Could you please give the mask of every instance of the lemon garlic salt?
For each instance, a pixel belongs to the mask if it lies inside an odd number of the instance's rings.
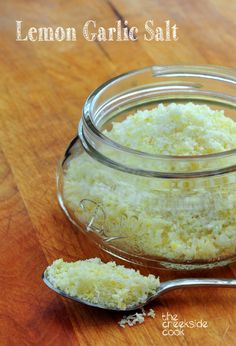
[[[175,155],[180,156],[203,155],[217,153],[236,148],[236,123],[231,119],[225,116],[223,111],[214,110],[205,105],[199,105],[191,103],[183,104],[178,104],[172,103],[167,106],[161,104],[156,108],[149,110],[139,110],[134,115],[127,117],[123,122],[114,122],[111,131],[105,131],[104,134],[113,140],[124,146],[137,150],[148,153],[160,155]]]
[[[159,279],[153,275],[145,276],[141,275],[140,272],[133,269],[128,269],[121,265],[118,265],[114,262],[103,263],[99,258],[86,259],[71,263],[65,262],[61,259],[54,261],[52,265],[47,268],[46,273],[47,278],[52,285],[72,297],[76,297],[89,303],[96,304],[111,308],[124,310],[130,306],[134,306],[142,303],[146,301],[149,295],[154,294],[160,284]]]
[[[108,167],[93,159],[86,152],[74,157],[69,161],[65,171],[63,191],[65,201],[68,209],[72,211],[77,219],[91,228],[104,230],[106,235],[112,237],[120,237],[120,239],[113,241],[113,245],[127,252],[142,255],[162,257],[176,260],[205,260],[234,255],[236,246],[236,198],[235,187],[236,181],[235,174],[219,175],[215,177],[200,179],[159,179],[130,174]],[[192,103],[180,104],[172,103],[166,106],[161,103],[157,108],[146,110],[140,110],[118,123],[113,123],[111,130],[104,130],[104,134],[115,142],[127,147],[144,152],[157,155],[181,155],[188,156],[213,154],[236,148],[236,123],[224,115],[224,111],[214,110],[205,105],[200,105]],[[147,161],[143,160],[143,166],[151,171],[176,171],[176,164],[159,160]],[[218,163],[217,159],[209,161],[199,161],[199,166],[195,161],[187,160],[181,163],[184,170],[189,172],[203,169],[211,169],[210,163]],[[132,161],[133,157],[128,157],[126,162],[124,157],[117,151],[117,160],[128,166]],[[232,158],[230,156],[228,164],[230,166]]]

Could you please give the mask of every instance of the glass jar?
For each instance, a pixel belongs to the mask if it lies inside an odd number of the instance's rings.
[[[107,137],[103,131],[111,129],[113,121],[119,122],[141,109],[150,109],[161,103],[166,105],[173,102],[182,104],[190,101],[197,104],[207,104],[212,109],[224,110],[226,116],[236,120],[236,76],[235,69],[212,66],[153,66],[124,74],[110,80],[99,87],[89,96],[84,105],[82,118],[78,128],[78,134],[69,144],[59,168],[57,179],[59,203],[70,220],[107,252],[120,258],[143,265],[176,269],[205,269],[229,264],[236,260],[236,149],[215,154],[191,156],[155,155],[125,147]]]

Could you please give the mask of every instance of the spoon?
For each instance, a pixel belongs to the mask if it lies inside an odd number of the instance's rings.
[[[42,278],[45,284],[51,289],[62,296],[78,302],[84,304],[95,307],[109,310],[122,311],[130,311],[142,308],[143,307],[161,295],[169,291],[182,288],[189,287],[205,286],[228,287],[232,287],[230,288],[236,287],[236,279],[216,279],[194,278],[180,279],[163,282],[161,282],[159,287],[158,287],[156,292],[152,295],[148,297],[146,301],[139,304],[133,306],[129,306],[125,309],[121,309],[98,304],[89,302],[85,300],[67,294],[58,288],[55,288],[47,278],[46,272],[43,272]]]

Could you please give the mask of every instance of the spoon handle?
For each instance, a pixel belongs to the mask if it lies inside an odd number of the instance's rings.
[[[159,288],[158,295],[168,291],[180,288],[190,287],[205,286],[229,287],[235,287],[236,289],[236,279],[221,279],[213,278],[215,279],[201,278],[189,278],[185,279],[181,279],[173,280],[161,283]]]

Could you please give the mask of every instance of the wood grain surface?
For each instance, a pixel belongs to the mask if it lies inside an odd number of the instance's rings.
[[[56,166],[70,140],[75,133],[85,99],[92,90],[107,79],[132,69],[155,64],[215,64],[235,67],[236,46],[235,37],[236,27],[235,22],[236,2],[227,0],[129,0],[90,0],[45,1],[13,0],[0,0],[0,30],[1,35],[0,56],[0,251],[0,345],[66,345],[235,345],[236,305],[235,289],[198,288],[170,293],[151,305],[157,314],[155,319],[148,318],[144,324],[130,328],[121,329],[117,323],[123,315],[119,313],[99,310],[63,300],[45,287],[40,278],[45,267],[55,259],[63,257],[66,261],[99,256],[106,261],[112,259],[100,251],[72,226],[59,208],[56,197],[55,176]],[[44,26],[75,26],[80,30],[87,19],[95,19],[98,25],[111,26],[118,20],[127,19],[130,24],[141,27],[148,18],[162,25],[167,18],[179,26],[179,40],[175,42],[148,42],[141,39],[135,42],[88,42],[80,36],[76,42],[16,42],[15,20],[23,20],[24,28]],[[162,336],[162,313],[178,314],[179,320],[205,320],[209,323],[206,329],[187,329],[184,336]],[[190,275],[197,276],[230,278],[236,276],[236,265],[224,268]],[[191,274],[149,270],[139,267],[142,273],[153,273],[159,275],[163,281],[171,278],[186,277]]]

